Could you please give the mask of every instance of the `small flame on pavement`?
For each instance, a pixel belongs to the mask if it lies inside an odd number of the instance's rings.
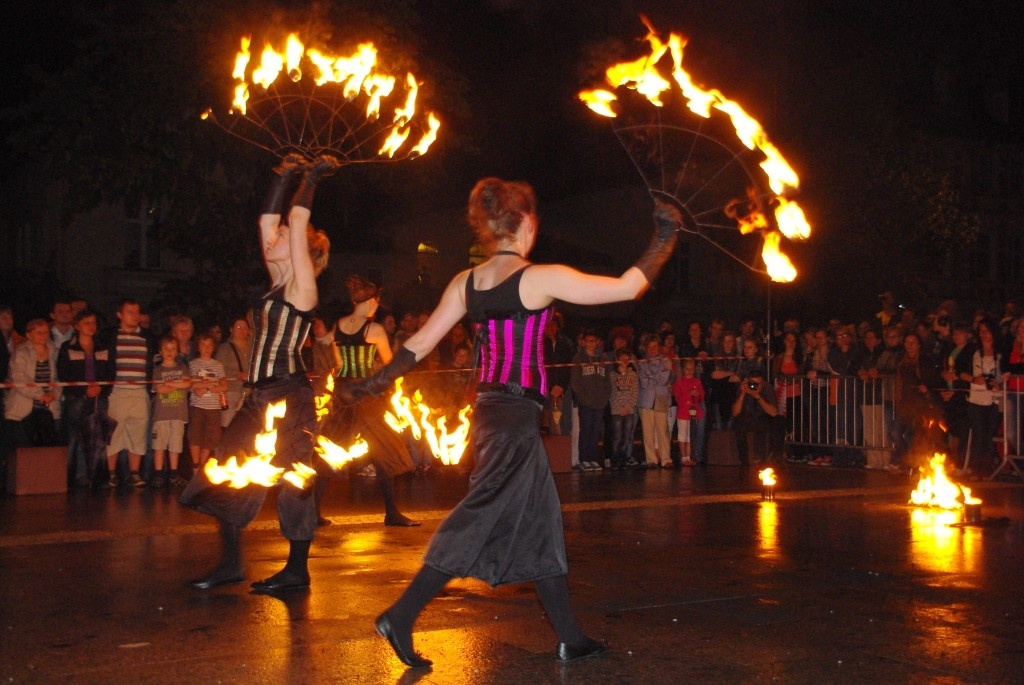
[[[773,486],[777,484],[777,480],[773,468],[769,467],[758,472],[758,476],[764,486]]]
[[[981,500],[971,496],[971,490],[950,480],[945,471],[946,454],[936,452],[930,459],[928,465],[919,468],[921,477],[915,490],[911,493],[909,503],[921,507],[932,507],[950,510],[955,510],[963,508],[965,504],[980,504]]]

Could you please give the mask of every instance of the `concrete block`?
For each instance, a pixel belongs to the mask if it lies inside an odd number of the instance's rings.
[[[8,492],[16,495],[65,493],[67,489],[67,446],[50,446],[48,447],[27,447],[17,448],[14,454],[9,457],[7,478]]]
[[[550,467],[553,473],[567,473],[572,471],[571,454],[571,435],[542,435],[544,445],[548,455]]]

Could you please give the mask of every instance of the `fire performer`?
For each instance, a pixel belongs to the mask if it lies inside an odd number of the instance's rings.
[[[396,379],[415,367],[467,313],[480,333],[478,350],[480,374],[472,427],[475,461],[469,492],[438,527],[425,554],[424,564],[400,598],[375,620],[376,631],[388,641],[400,660],[413,669],[432,664],[413,650],[412,629],[417,616],[452,577],[476,577],[495,586],[532,580],[558,636],[557,658],[561,663],[598,655],[607,649],[603,643],[585,636],[577,624],[569,600],[566,556],[560,504],[540,434],[540,419],[546,388],[542,335],[555,298],[577,304],[599,304],[634,299],[646,290],[673,252],[682,218],[676,208],[659,204],[655,212],[656,234],[636,264],[617,278],[585,274],[563,265],[533,265],[526,259],[535,244],[538,227],[533,190],[527,183],[488,178],[477,183],[469,198],[468,220],[490,256],[483,264],[459,274],[449,283],[435,311],[392,361],[371,378],[342,388],[346,402],[386,393]]]
[[[338,444],[347,443],[358,434],[366,440],[369,446],[369,457],[375,467],[377,483],[385,500],[385,526],[420,526],[420,522],[409,519],[398,510],[394,495],[393,478],[413,470],[414,466],[404,439],[387,425],[384,418],[387,407],[385,398],[373,398],[350,408],[336,401],[329,416],[319,432]],[[387,334],[383,327],[372,320],[380,304],[381,286],[357,275],[347,277],[346,283],[353,309],[352,313],[339,319],[332,333],[342,361],[338,374],[339,383],[354,382],[371,376],[377,357],[386,365],[393,359]],[[327,478],[318,477],[315,490],[318,506],[328,481]]]
[[[241,455],[254,449],[254,436],[261,431],[267,405],[286,400],[286,415],[278,421],[274,464],[283,468],[298,462],[312,465],[316,424],[314,393],[299,353],[308,333],[318,299],[316,277],[328,265],[329,241],[324,232],[315,230],[309,222],[314,191],[319,180],[334,173],[340,164],[333,156],[322,156],[307,165],[299,155],[288,155],[276,169],[259,222],[263,256],[272,287],[255,305],[253,351],[248,371],[247,394],[244,405],[223,434],[221,446],[226,455]],[[181,496],[182,504],[218,518],[222,546],[220,563],[204,576],[188,582],[191,587],[203,590],[243,581],[240,532],[259,513],[268,489],[252,485],[238,491],[211,484],[201,468]],[[285,568],[267,579],[252,583],[253,590],[265,592],[306,588],[311,583],[306,564],[316,525],[315,503],[309,492],[287,487],[278,491],[277,506],[281,531],[291,544]],[[301,177],[285,223],[281,216],[284,199],[295,177]]]

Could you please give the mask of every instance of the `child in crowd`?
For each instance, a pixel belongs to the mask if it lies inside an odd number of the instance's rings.
[[[628,466],[628,447],[633,438],[635,427],[636,411],[639,394],[639,380],[635,364],[637,358],[627,349],[621,349],[616,352],[615,358],[616,364],[609,374],[611,387],[610,412],[612,426],[613,446],[611,459],[613,468],[622,470]]]
[[[673,386],[673,393],[678,407],[677,420],[677,437],[680,449],[681,462],[683,466],[692,466],[696,463],[691,457],[691,427],[692,423],[703,418],[703,405],[705,397],[704,387],[700,379],[695,376],[696,365],[694,360],[690,359],[683,362],[681,375],[677,378]]]
[[[160,361],[153,369],[154,393],[152,405],[152,443],[155,473],[152,483],[153,488],[163,488],[166,482],[164,474],[165,454],[169,455],[169,472],[171,485],[182,486],[187,482],[178,473],[180,455],[182,451],[185,426],[188,421],[187,393],[191,385],[188,366],[177,359],[179,350],[176,339],[169,334],[160,340]]]
[[[213,358],[215,344],[213,338],[205,333],[197,337],[197,347],[199,356],[188,362],[192,379],[189,418],[190,428],[189,439],[193,469],[200,467],[220,444],[222,431],[219,411],[226,408],[222,402],[222,395],[228,389],[223,363]]]

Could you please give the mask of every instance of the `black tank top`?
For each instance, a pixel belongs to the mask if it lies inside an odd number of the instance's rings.
[[[341,366],[339,372],[339,378],[352,379],[360,379],[369,377],[373,370],[377,346],[373,343],[368,342],[366,338],[371,322],[368,320],[356,333],[348,334],[335,327],[334,339],[341,358]]]

